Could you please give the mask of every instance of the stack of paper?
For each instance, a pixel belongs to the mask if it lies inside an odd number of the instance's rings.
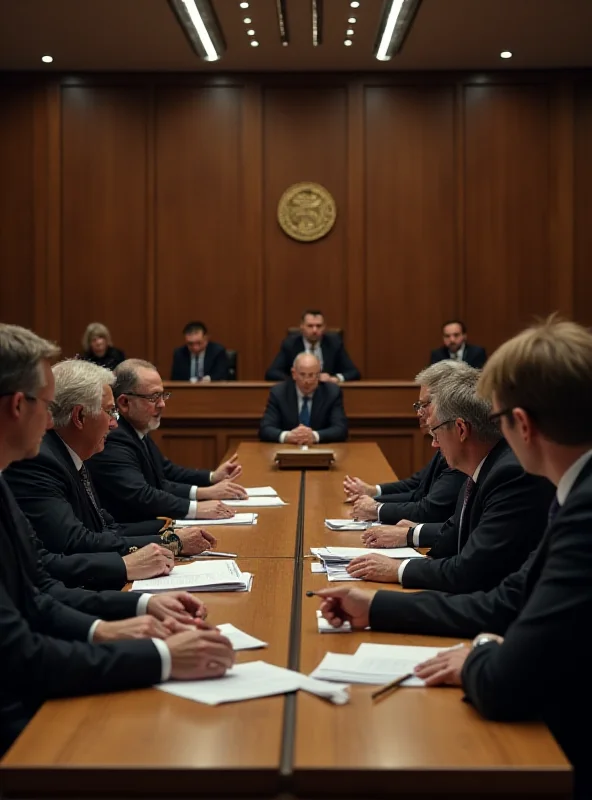
[[[364,684],[383,684],[413,672],[416,666],[433,657],[447,648],[416,646],[382,645],[362,643],[354,655],[327,653],[318,667],[311,673],[311,677],[322,680]],[[424,681],[414,676],[405,681],[403,685],[409,687],[419,687],[425,685]]]
[[[320,548],[311,548],[311,553],[321,559],[326,564],[346,564],[355,558],[373,553],[396,559],[419,558],[424,558],[424,556],[412,548],[405,547],[397,548],[369,548],[347,547],[322,547]]]
[[[363,531],[373,526],[373,523],[366,521],[356,521],[352,519],[341,518],[339,519],[325,519],[325,526],[329,529],[335,531]]]
[[[337,704],[344,704],[350,700],[346,685],[336,685],[328,687],[320,682],[296,672],[272,665],[262,661],[248,663],[235,665],[223,677],[209,680],[183,681],[171,681],[154,687],[166,692],[195,701],[211,705],[277,695],[296,691],[300,689],[325,698]]]
[[[253,525],[257,524],[258,513],[237,513],[234,517],[218,519],[186,519],[174,521],[174,527],[204,527],[212,525]]]
[[[332,626],[322,615],[321,610],[316,611],[318,631],[320,633],[351,633],[352,629],[350,624],[347,620],[339,627]]]
[[[154,593],[166,591],[179,590],[206,592],[213,591],[250,591],[253,576],[249,573],[242,573],[234,560],[224,560],[222,561],[195,561],[185,565],[175,566],[168,576],[142,580],[137,580],[132,583],[131,591]]]
[[[277,491],[270,486],[265,486],[259,487],[244,488],[249,498],[254,497],[272,497],[277,496]]]
[[[272,496],[249,496],[248,499],[242,499],[238,500],[234,499],[224,500],[224,505],[241,508],[246,507],[278,507],[288,505],[281,498],[276,495]]]

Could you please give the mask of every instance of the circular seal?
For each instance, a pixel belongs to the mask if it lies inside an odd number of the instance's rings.
[[[290,186],[283,194],[278,205],[278,220],[281,227],[286,234],[294,239],[305,242],[315,241],[325,236],[332,228],[336,219],[336,208],[334,199],[328,191],[320,184],[308,182],[302,182]]]

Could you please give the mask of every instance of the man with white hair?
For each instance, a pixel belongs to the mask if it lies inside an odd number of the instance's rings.
[[[410,519],[415,523],[444,523],[454,512],[459,494],[467,476],[458,470],[449,467],[441,453],[438,444],[433,440],[434,456],[424,468],[408,478],[394,482],[371,485],[356,477],[344,476],[344,490],[348,497],[354,500],[352,517],[362,520],[376,520],[391,527],[383,530],[391,536],[392,547],[409,545],[425,547],[433,545],[438,535],[437,524],[422,530],[418,524],[414,532],[410,534]],[[473,369],[460,361],[446,360],[420,371],[415,380],[419,385],[419,399],[412,405],[416,412],[420,429],[427,435],[432,418],[432,396],[441,380],[447,377],[452,371],[461,369],[468,370]]]
[[[78,360],[68,360],[54,365],[55,398],[52,404],[53,428],[46,433],[38,454],[34,459],[13,464],[7,471],[6,478],[19,504],[49,552],[69,554],[80,553],[115,552],[127,557],[146,545],[152,546],[147,555],[146,573],[151,573],[150,565],[156,562],[161,566],[160,574],[167,574],[172,567],[172,559],[161,552],[162,548],[170,548],[174,554],[196,555],[215,546],[216,540],[208,533],[192,526],[173,533],[164,529],[161,522],[155,519],[134,525],[121,526],[102,508],[84,463],[103,448],[109,432],[117,427],[117,416],[111,387],[116,380],[112,372],[89,362]]]
[[[236,455],[213,471],[184,468],[165,458],[149,433],[158,428],[170,393],[164,391],[162,380],[155,366],[148,362],[137,359],[127,359],[115,369],[116,382],[113,388],[119,417],[119,429],[110,435],[104,447],[89,462],[88,467],[105,507],[120,522],[134,522],[162,516],[178,519],[196,519],[225,518],[234,516],[234,511],[220,500],[227,498],[246,499],[245,489],[234,481],[242,472]]]
[[[235,660],[230,642],[216,630],[198,629],[203,623],[183,626],[172,620],[168,627],[150,618],[138,628],[136,619],[126,633],[118,632],[115,637],[129,640],[115,641],[110,625],[99,618],[68,607],[36,586],[38,575],[37,557],[26,518],[19,510],[4,478],[0,475],[0,656],[3,680],[0,695],[0,753],[6,750],[45,701],[52,698],[147,687],[171,677],[184,680],[222,676]],[[60,353],[55,345],[18,326],[0,325],[0,472],[13,461],[36,456],[45,430],[52,424],[49,409],[54,397],[54,380],[49,361]]]

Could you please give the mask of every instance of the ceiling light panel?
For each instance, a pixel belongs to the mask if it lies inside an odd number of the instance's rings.
[[[192,47],[203,60],[210,61],[219,60],[225,50],[225,42],[215,13],[210,0],[169,0],[169,4],[175,13]]]
[[[399,52],[410,30],[422,0],[389,0],[384,7],[379,26],[377,38],[375,43],[374,54],[378,60],[386,61]]]

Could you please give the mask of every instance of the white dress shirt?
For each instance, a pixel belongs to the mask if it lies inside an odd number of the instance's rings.
[[[465,343],[462,344],[462,345],[457,352],[458,353],[453,353],[453,352],[449,350],[449,358],[453,360],[455,360],[462,361],[464,356],[465,348]]]
[[[201,381],[209,381],[210,377],[205,375],[205,359],[206,347],[197,355],[191,353],[190,360],[190,381],[194,383]]]
[[[413,538],[413,543],[415,547],[419,546],[419,535],[420,531],[424,524],[422,523],[414,527]],[[485,456],[475,469],[472,478],[476,485],[479,474],[487,457],[487,456]],[[401,584],[404,571],[410,559],[406,559],[401,564],[398,571],[398,579]],[[461,516],[459,522],[459,538],[460,536],[460,532],[464,515],[464,506],[461,512]]]
[[[313,345],[303,336],[304,347],[307,354],[311,354],[317,357],[320,363],[321,371],[323,371],[323,357],[322,353],[321,342],[317,342]],[[336,376],[340,382],[344,382],[344,376],[339,372]]]
[[[296,387],[298,410],[298,415],[299,419],[302,408],[304,400],[304,396],[297,386]],[[290,431],[284,431],[280,434],[279,441],[280,443],[284,443]],[[309,414],[313,413],[312,412],[312,404],[314,396],[314,392],[307,396],[310,402],[309,410]],[[318,432],[312,431],[315,440],[318,444],[320,438]]]
[[[579,475],[592,456],[592,450],[589,450],[577,459],[565,473],[560,480],[557,486],[556,498],[560,506],[564,504]]]

